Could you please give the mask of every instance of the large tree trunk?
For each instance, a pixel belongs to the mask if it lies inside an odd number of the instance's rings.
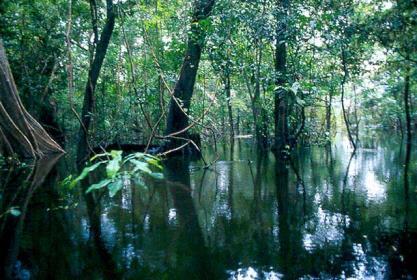
[[[191,100],[197,73],[202,52],[203,44],[205,37],[205,32],[200,25],[200,22],[208,17],[214,5],[215,0],[195,0],[190,33],[184,60],[181,68],[179,77],[174,89],[173,96],[170,102],[166,128],[166,135],[184,138],[187,138],[188,117],[186,113],[190,107]],[[181,145],[184,142],[180,140],[170,139],[169,144],[169,148],[174,148]]]
[[[79,140],[77,154],[77,161],[82,162],[88,154],[88,133],[91,123],[91,121],[95,104],[95,91],[102,66],[114,28],[116,15],[112,0],[106,0],[107,8],[107,16],[105,24],[102,30],[100,38],[95,49],[93,61],[92,61],[88,75],[88,79],[85,90],[81,120],[81,126],[79,132]],[[95,1],[91,1],[90,4],[94,6]],[[92,22],[95,22],[94,17]]]
[[[285,88],[287,84],[287,57],[286,36],[288,11],[289,1],[287,0],[279,0],[276,7],[281,10],[278,19],[280,23],[278,24],[277,33],[275,53],[275,68],[276,82],[275,99],[274,97],[275,105],[274,113],[275,119],[275,147],[277,152],[283,151],[288,142],[288,103],[287,92]]]
[[[0,154],[16,154],[22,157],[30,158],[41,157],[46,154],[55,153],[60,153],[64,152],[61,148],[48,134],[44,129],[25,109],[18,95],[18,93],[11,71],[2,41],[0,37]]]

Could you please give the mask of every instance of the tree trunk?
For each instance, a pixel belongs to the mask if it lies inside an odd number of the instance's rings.
[[[277,28],[277,33],[275,53],[275,63],[276,87],[274,100],[275,106],[274,110],[275,124],[275,147],[277,152],[282,151],[288,143],[288,103],[287,92],[285,88],[287,84],[287,58],[286,35],[288,11],[289,1],[287,0],[279,0],[277,6],[280,11],[278,21],[280,22]]]
[[[343,117],[347,131],[349,140],[355,151],[356,149],[356,144],[353,138],[352,132],[350,127],[350,123],[349,119],[348,114],[346,111],[345,105],[344,102],[345,88],[345,84],[346,83],[342,82],[341,88],[341,100]]]
[[[236,128],[236,134],[239,135],[241,134],[240,127],[240,111],[241,110],[237,109],[237,113]]]
[[[169,110],[167,119],[166,132],[167,135],[176,137],[187,138],[188,117],[187,113],[190,107],[191,99],[193,94],[194,86],[198,69],[203,47],[203,42],[205,38],[205,32],[200,25],[200,21],[207,19],[214,5],[215,0],[195,0],[194,9],[192,18],[190,34],[188,40],[185,56],[180,72],[169,106]],[[169,148],[173,148],[182,145],[183,141],[171,138],[168,145]]]
[[[227,103],[228,115],[229,122],[230,136],[230,140],[233,141],[234,137],[234,132],[233,115],[231,101],[231,89],[230,74],[228,70],[226,72],[225,85],[226,99]]]
[[[344,74],[343,79],[341,85],[341,100],[343,117],[346,127],[348,135],[349,140],[355,151],[356,149],[356,144],[353,138],[352,131],[351,131],[349,118],[347,114],[344,102],[345,88],[345,84],[347,79],[348,73],[345,56],[345,52],[342,48],[342,63]]]
[[[261,92],[261,86],[260,82],[261,76],[260,69],[262,62],[262,56],[263,54],[260,42],[258,41],[257,47],[256,58],[256,69],[254,74],[255,82],[255,86],[253,96],[252,104],[252,108],[254,123],[256,142],[259,148],[263,147],[262,125],[263,120],[262,115],[262,106],[260,98]]]
[[[404,103],[405,111],[406,123],[406,127],[407,139],[406,137],[407,143],[411,143],[412,137],[411,119],[410,108],[410,69],[409,65],[407,65],[405,70],[404,87]]]
[[[82,112],[81,119],[81,124],[79,132],[79,138],[77,154],[77,161],[82,162],[88,154],[88,133],[91,123],[91,121],[95,104],[95,91],[102,66],[114,28],[116,15],[112,0],[106,0],[107,8],[107,16],[105,24],[102,30],[100,38],[95,49],[94,57],[88,74],[88,79],[85,90]]]
[[[0,152],[3,154],[16,154],[22,157],[33,158],[37,157],[39,158],[47,154],[54,153],[60,153],[64,152],[60,146],[52,139],[44,129],[25,109],[18,95],[18,93],[5,52],[1,38],[0,39]]]
[[[328,135],[328,136],[330,140],[331,128],[331,120],[332,102],[332,97],[333,95],[332,91],[333,90],[329,91],[328,98],[326,106],[326,131]]]

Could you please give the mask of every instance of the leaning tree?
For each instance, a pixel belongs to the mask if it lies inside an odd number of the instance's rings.
[[[189,110],[194,89],[198,69],[204,45],[204,41],[206,34],[203,26],[203,22],[208,19],[216,0],[195,0],[194,4],[190,31],[184,60],[183,61],[178,79],[175,86],[170,102],[167,120],[166,129],[167,138],[171,139],[168,145],[171,148],[178,148],[183,144],[184,140],[188,138],[189,122],[189,117],[186,112]]]
[[[60,146],[52,139],[44,129],[27,111],[24,107],[19,97],[18,93],[11,71],[2,41],[0,37],[0,154],[7,155],[16,154],[21,157],[30,158],[40,158],[47,154],[64,152]]]

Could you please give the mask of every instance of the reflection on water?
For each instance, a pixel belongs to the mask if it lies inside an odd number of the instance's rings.
[[[66,175],[63,163],[43,172],[37,180],[26,170],[7,172],[2,170],[1,179],[0,215],[11,206],[19,206],[23,213],[19,218],[4,214],[0,221],[1,263],[3,278],[72,279],[77,278],[100,279],[283,279],[306,278],[417,278],[417,210],[415,162],[416,155],[396,142],[381,142],[374,139],[371,149],[359,149],[353,156],[345,142],[325,148],[305,148],[298,151],[291,162],[280,162],[270,153],[258,154],[248,145],[237,143],[233,148],[224,147],[217,162],[209,168],[201,168],[203,163],[182,158],[170,160],[165,163],[166,182],[148,183],[148,187],[138,187],[131,181],[114,200],[98,193],[86,196],[82,190],[87,186],[69,192],[58,185]],[[216,153],[207,148],[206,161],[217,159]],[[29,177],[30,184],[22,184],[23,177]],[[404,166],[404,161],[407,157],[413,159]]]

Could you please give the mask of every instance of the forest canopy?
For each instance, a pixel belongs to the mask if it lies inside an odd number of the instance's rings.
[[[83,160],[96,147],[118,144],[143,145],[147,151],[152,146],[163,146],[165,150],[185,150],[200,145],[200,140],[216,142],[251,136],[261,149],[270,148],[284,152],[298,143],[305,145],[329,143],[338,129],[346,131],[352,146],[356,148],[360,141],[360,132],[377,129],[391,130],[411,138],[412,130],[417,127],[416,110],[417,16],[416,2],[408,0],[389,1],[373,0],[364,1],[230,0],[145,0],[92,0],[88,1],[58,0],[33,1],[14,0],[0,2],[0,33],[21,101],[27,110],[45,129],[54,140],[69,149],[77,149],[77,160]],[[2,87],[1,95],[8,94]]]

